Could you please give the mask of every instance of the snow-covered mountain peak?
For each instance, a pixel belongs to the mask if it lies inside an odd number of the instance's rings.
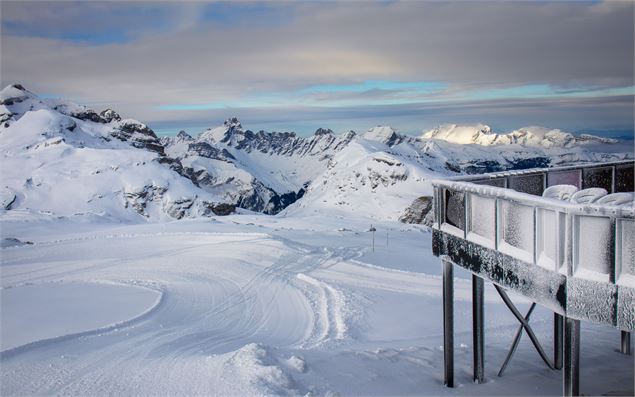
[[[182,141],[192,141],[194,138],[185,131],[183,130],[180,130],[176,136],[176,139]]]
[[[538,126],[530,126],[520,128],[508,133],[496,133],[488,126],[481,123],[475,124],[445,124],[424,133],[421,137],[423,139],[435,139],[460,144],[474,144],[483,146],[513,144],[527,146],[542,147],[569,148],[576,144],[593,142],[602,143],[616,143],[616,140],[609,139],[586,134],[578,137],[570,133],[558,129],[554,129]]]
[[[202,141],[210,143],[218,143],[222,142],[239,141],[243,140],[245,132],[242,125],[237,117],[231,117],[224,121],[223,125],[215,127],[211,127],[201,133],[197,138],[198,141]],[[232,139],[235,135],[237,138]]]
[[[13,84],[7,86],[0,91],[0,105],[12,105],[15,103],[21,102],[28,98],[36,98],[37,96],[23,87],[22,85],[18,84]]]
[[[491,138],[491,128],[487,125],[480,123],[475,124],[444,124],[426,132],[422,136],[423,139],[438,139],[460,144],[472,144],[482,142],[489,140],[484,138]]]
[[[405,137],[399,134],[398,131],[390,126],[385,126],[379,125],[371,128],[362,135],[363,138],[367,140],[376,141],[383,143],[389,146],[393,146],[403,141]]]

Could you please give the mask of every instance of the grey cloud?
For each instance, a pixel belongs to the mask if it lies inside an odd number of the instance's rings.
[[[128,115],[150,121],[165,121],[169,118],[199,117],[191,112],[168,112],[157,110],[158,105],[180,103],[205,103],[240,99],[261,93],[290,91],[317,84],[348,84],[373,79],[409,81],[443,81],[455,92],[470,89],[544,83],[566,88],[582,86],[621,87],[633,85],[634,33],[634,4],[630,2],[587,3],[417,2],[307,3],[288,5],[289,19],[280,24],[241,20],[235,24],[202,23],[196,16],[198,4],[156,3],[174,10],[174,18],[189,21],[180,28],[158,33],[151,29],[130,42],[98,46],[46,38],[2,34],[2,83],[21,82],[36,92],[50,92],[82,102],[115,107]],[[64,15],[54,21],[73,23],[82,19],[81,13]],[[120,7],[125,11],[126,3],[95,3],[110,10]],[[27,14],[18,17],[29,20]],[[55,10],[55,3],[47,5]]]
[[[246,128],[285,131],[295,131],[303,135],[310,134],[320,127],[330,128],[336,131],[354,130],[361,131],[378,124],[389,124],[405,133],[418,135],[422,131],[444,123],[486,123],[499,131],[508,131],[528,125],[540,125],[575,132],[592,132],[602,135],[612,136],[628,134],[633,135],[633,120],[635,116],[633,105],[635,98],[630,95],[613,97],[560,99],[554,98],[481,101],[472,102],[420,103],[389,105],[328,107],[295,107],[282,109],[272,108],[238,108],[218,109],[201,112],[192,112],[187,115],[175,111],[163,120],[154,122],[151,126],[161,132],[174,133],[183,128],[195,134],[208,127],[219,125],[228,117],[238,116]]]

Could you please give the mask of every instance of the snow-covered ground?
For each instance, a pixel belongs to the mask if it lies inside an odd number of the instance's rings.
[[[375,252],[372,248],[369,220],[319,215],[271,216],[246,214],[210,219],[184,220],[163,223],[121,224],[88,216],[63,218],[10,211],[2,219],[1,237],[33,243],[23,245],[10,239],[1,250],[2,350],[0,357],[0,395],[64,394],[93,395],[334,395],[560,395],[562,372],[548,370],[525,336],[503,378],[496,376],[518,325],[491,287],[486,290],[486,383],[478,386],[471,381],[471,285],[468,274],[457,270],[455,286],[456,356],[456,389],[442,387],[443,370],[440,261],[431,255],[431,237],[426,227],[383,221],[375,222]],[[618,353],[619,331],[609,328],[582,323],[581,391],[586,394],[633,394],[633,358]],[[551,351],[552,314],[541,307],[532,314],[531,323],[547,351]],[[529,305],[516,298],[523,312]]]

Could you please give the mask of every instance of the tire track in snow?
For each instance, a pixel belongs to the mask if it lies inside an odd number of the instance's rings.
[[[318,314],[317,319],[311,339],[305,341],[305,346],[310,347],[315,347],[323,344],[331,340],[340,341],[345,338],[347,330],[344,309],[346,302],[341,292],[329,285],[312,277],[299,273],[296,278],[313,288],[319,299],[314,299],[314,313]]]

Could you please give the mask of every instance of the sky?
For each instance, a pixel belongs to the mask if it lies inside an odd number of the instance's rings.
[[[17,82],[45,98],[64,98],[99,110],[110,107],[125,116],[143,121],[160,134],[173,134],[182,129],[194,134],[236,115],[246,128],[296,132],[306,136],[322,126],[338,132],[349,130],[363,131],[375,125],[390,125],[407,134],[417,134],[443,123],[484,123],[501,132],[532,125],[610,136],[633,136],[635,113],[634,50],[635,1],[522,1],[502,2],[480,1],[409,1],[275,2],[5,1],[0,2],[0,79],[3,86]]]

